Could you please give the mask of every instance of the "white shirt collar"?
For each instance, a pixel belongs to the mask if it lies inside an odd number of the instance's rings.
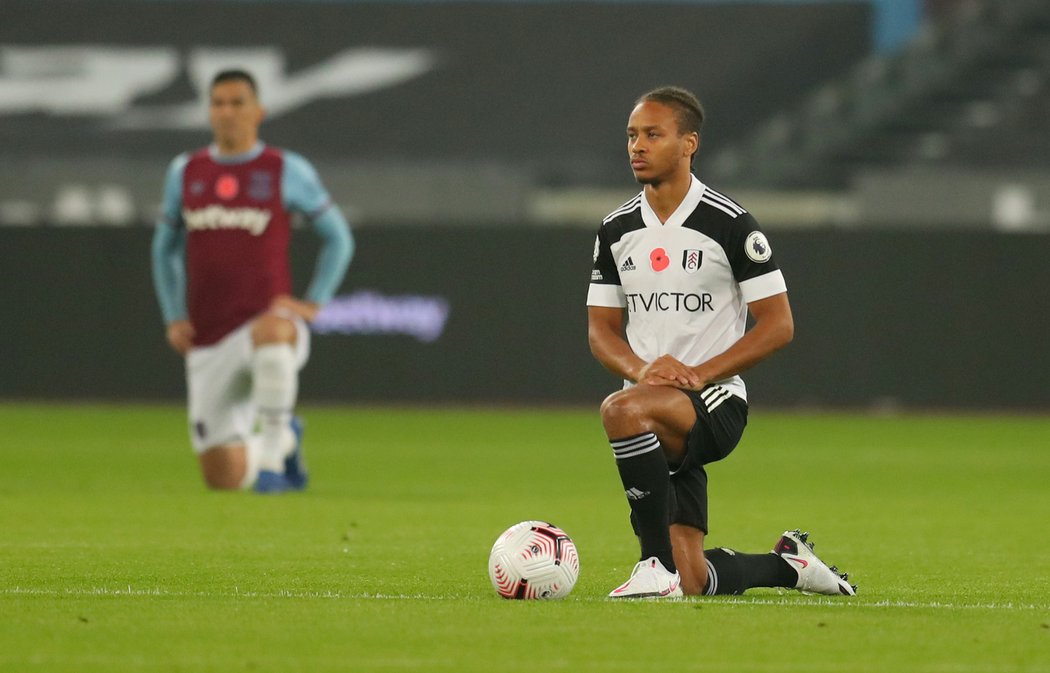
[[[265,146],[262,141],[257,141],[255,145],[247,151],[236,155],[224,155],[220,154],[217,145],[211,144],[208,149],[211,159],[217,163],[226,164],[238,164],[253,160],[261,154]]]
[[[648,202],[643,188],[642,195],[642,205],[641,212],[643,220],[647,227],[680,227],[698,205],[703,194],[707,187],[691,174],[691,185],[682,201],[666,222],[661,222],[659,218]]]

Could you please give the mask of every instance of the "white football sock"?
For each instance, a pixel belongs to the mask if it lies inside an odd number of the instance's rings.
[[[290,427],[290,423],[297,396],[298,384],[298,372],[295,354],[292,344],[266,344],[255,349],[252,361],[253,381],[252,400],[258,412],[260,448],[260,469],[278,472],[284,472],[283,460],[294,449],[295,437]]]
[[[246,439],[244,443],[245,455],[245,473],[240,485],[240,489],[244,490],[252,488],[258,476],[260,470],[262,459],[262,453],[261,440],[257,434]]]

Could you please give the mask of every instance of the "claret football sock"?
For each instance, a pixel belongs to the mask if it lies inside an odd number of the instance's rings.
[[[259,424],[259,436],[261,440],[261,470],[283,472],[283,460],[295,447],[295,438],[290,426],[298,389],[298,372],[295,354],[292,344],[266,344],[255,349],[252,362],[253,383],[252,400],[258,412]]]
[[[705,595],[728,594],[741,594],[749,588],[762,587],[775,587],[794,588],[798,578],[797,572],[783,559],[774,553],[746,554],[723,548],[717,548],[704,551],[708,569],[708,582],[704,591]]]
[[[637,526],[637,531],[641,546],[641,559],[657,557],[668,571],[675,573],[676,569],[672,555],[669,528],[668,498],[669,480],[667,463],[659,441],[654,433],[649,432],[610,441],[625,493]]]

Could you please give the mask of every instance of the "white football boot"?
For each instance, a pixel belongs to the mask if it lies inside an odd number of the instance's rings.
[[[851,596],[856,595],[857,586],[849,584],[847,573],[839,574],[836,566],[829,567],[816,556],[813,550],[814,545],[808,541],[808,534],[796,529],[792,531],[785,531],[774,547],[772,553],[779,555],[791,565],[798,573],[798,581],[795,588],[805,594],[842,595]]]
[[[675,598],[684,595],[680,586],[680,577],[678,572],[673,573],[667,570],[657,557],[651,557],[636,564],[629,579],[607,595],[611,598]]]

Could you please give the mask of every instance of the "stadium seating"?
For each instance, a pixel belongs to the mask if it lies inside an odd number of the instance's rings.
[[[754,186],[789,188],[844,188],[859,169],[894,167],[967,167],[977,169],[1050,168],[1050,118],[1046,114],[1050,100],[1050,6],[1043,0],[975,0],[963,3],[941,21],[928,23],[905,48],[891,55],[875,55],[862,62],[847,77],[831,81],[810,94],[798,108],[777,115],[759,126],[745,141],[714,156],[707,169],[721,181]]]

